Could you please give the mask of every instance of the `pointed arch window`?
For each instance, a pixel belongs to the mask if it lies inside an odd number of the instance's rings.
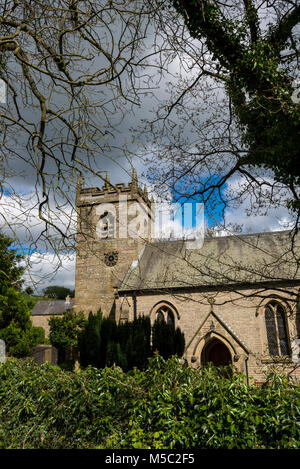
[[[289,351],[288,336],[285,311],[281,304],[277,302],[271,302],[266,305],[265,310],[265,320],[267,339],[269,354],[272,356],[278,356],[289,355]]]
[[[174,326],[175,324],[174,314],[170,308],[164,305],[159,308],[156,313],[156,319],[158,319],[160,321],[165,321],[167,324],[172,325]]]

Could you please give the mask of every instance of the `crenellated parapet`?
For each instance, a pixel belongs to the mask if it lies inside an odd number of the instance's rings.
[[[82,180],[79,178],[77,185],[77,190],[76,203],[77,207],[82,207],[87,205],[91,205],[108,202],[111,202],[115,197],[116,201],[121,194],[126,194],[130,200],[140,198],[150,207],[153,202],[153,198],[149,199],[148,192],[146,185],[145,185],[143,190],[138,184],[137,174],[135,169],[133,169],[131,182],[126,185],[125,183],[120,183],[112,184],[110,181],[109,174],[107,173],[102,187],[90,187],[86,188],[82,187]]]

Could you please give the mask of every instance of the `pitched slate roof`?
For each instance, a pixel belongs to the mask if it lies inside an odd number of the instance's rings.
[[[227,236],[223,237],[205,238],[202,249],[186,249],[185,241],[160,241],[147,244],[142,251],[138,260],[133,262],[131,267],[124,278],[119,288],[120,293],[125,291],[163,289],[204,286],[224,286],[234,284],[247,284],[271,282],[300,281],[299,257],[300,253],[300,238],[299,234],[292,240],[290,231]]]
[[[59,315],[63,313],[64,311],[72,309],[75,303],[75,301],[74,300],[70,300],[69,304],[64,300],[50,300],[48,301],[40,301],[36,304],[31,313],[31,316],[35,316],[54,315]]]

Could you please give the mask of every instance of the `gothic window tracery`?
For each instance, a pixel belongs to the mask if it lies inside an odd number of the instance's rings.
[[[275,301],[267,304],[265,308],[265,321],[267,340],[268,348],[270,356],[280,356],[289,355],[288,334],[287,330],[286,317],[285,311],[281,304]]]
[[[168,324],[170,325],[174,325],[175,323],[174,314],[172,310],[168,306],[164,305],[157,310],[156,315],[156,319],[158,319],[160,321],[164,321]]]

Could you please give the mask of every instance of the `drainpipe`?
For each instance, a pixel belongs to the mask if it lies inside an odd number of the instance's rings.
[[[245,360],[245,366],[246,376],[246,380],[247,386],[249,386],[249,382],[248,367],[248,359],[250,358],[246,357]]]
[[[136,291],[133,291],[133,306],[134,320],[138,319],[137,318],[137,306],[136,295]]]

